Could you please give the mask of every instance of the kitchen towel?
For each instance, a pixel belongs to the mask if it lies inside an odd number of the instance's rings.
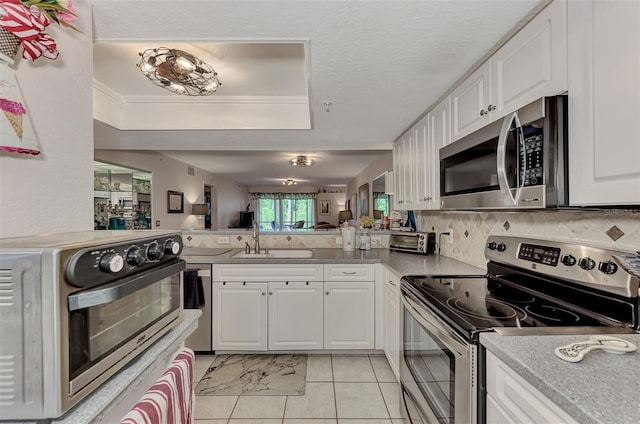
[[[122,418],[119,424],[191,424],[194,419],[194,374],[193,370],[194,358],[194,352],[188,348],[183,348],[175,357],[169,367],[160,379],[156,381],[129,413]]]
[[[198,276],[198,269],[188,269],[184,271],[183,287],[184,309],[197,309],[205,304],[204,290],[203,287],[202,278]]]

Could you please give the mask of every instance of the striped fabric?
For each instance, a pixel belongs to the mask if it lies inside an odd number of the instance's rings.
[[[194,377],[193,372],[194,354],[191,349],[183,348],[176,356],[165,373],[145,394],[129,413],[121,420],[120,424],[188,424],[193,423],[194,393]]]

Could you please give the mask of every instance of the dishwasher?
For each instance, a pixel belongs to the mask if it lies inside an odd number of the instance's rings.
[[[186,269],[198,270],[198,277],[202,279],[202,284],[205,302],[200,308],[203,312],[198,321],[198,326],[194,332],[185,340],[185,346],[196,352],[212,352],[212,281],[211,276],[212,268],[212,264],[191,264],[187,262]]]

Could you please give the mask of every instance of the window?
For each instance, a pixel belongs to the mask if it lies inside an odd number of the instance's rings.
[[[297,229],[302,228],[306,229],[315,223],[315,194],[299,193],[252,193],[252,197],[257,201],[258,221],[260,225],[260,229],[270,231]]]
[[[374,193],[374,205],[373,209],[382,211],[384,216],[389,216],[390,211],[390,207],[389,196],[385,194],[381,193]]]

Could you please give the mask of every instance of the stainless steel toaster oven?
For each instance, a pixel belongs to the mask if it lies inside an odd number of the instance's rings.
[[[391,250],[410,253],[425,254],[429,254],[435,251],[435,232],[391,232],[389,248]]]

